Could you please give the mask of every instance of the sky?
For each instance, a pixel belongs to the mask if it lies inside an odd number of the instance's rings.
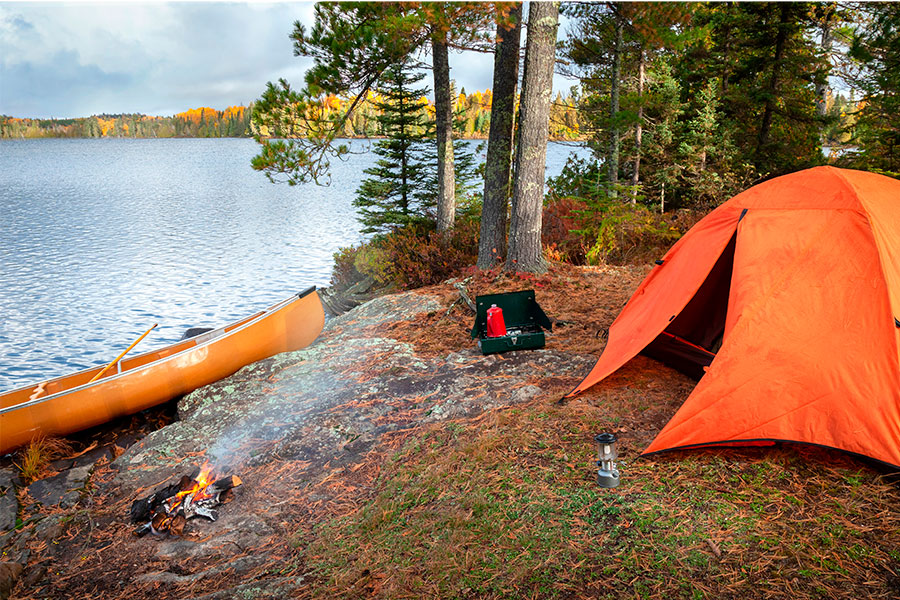
[[[297,19],[309,27],[313,24],[313,2],[0,2],[0,114],[23,118],[73,118],[101,114],[136,113],[165,116],[204,106],[221,110],[234,105],[247,105],[261,95],[267,82],[284,78],[299,88],[312,59],[294,56],[290,34]],[[450,55],[451,78],[469,93],[491,87],[493,55],[465,51]],[[573,83],[556,75],[553,89],[566,92]]]

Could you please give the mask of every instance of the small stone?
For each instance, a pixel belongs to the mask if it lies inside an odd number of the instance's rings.
[[[24,568],[22,564],[14,562],[0,562],[0,600],[6,600],[10,595]]]
[[[73,467],[77,467],[92,466],[104,458],[110,459],[111,453],[109,446],[102,446],[94,449],[74,459],[73,463]]]
[[[68,469],[72,467],[75,462],[71,459],[62,459],[50,462],[47,467],[50,471],[56,472],[60,472]]]
[[[7,470],[0,469],[0,532],[9,531],[15,527],[18,508],[18,504],[15,487],[13,484],[14,474]]]
[[[52,506],[59,505],[64,508],[74,506],[81,497],[81,492],[90,476],[92,465],[74,468],[51,477],[32,483],[28,488],[29,494],[37,501],[46,506]]]
[[[42,563],[33,564],[29,566],[27,571],[22,579],[22,587],[29,590],[45,577],[49,568],[49,562],[40,562]]]
[[[9,469],[0,469],[0,490],[4,490],[14,485],[17,478],[16,473]]]

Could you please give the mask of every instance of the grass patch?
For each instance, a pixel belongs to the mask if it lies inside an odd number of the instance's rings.
[[[492,413],[472,423],[461,422],[427,431],[428,444],[410,440],[381,471],[372,498],[353,513],[320,524],[303,557],[316,576],[318,597],[441,598],[708,598],[789,594],[802,599],[853,593],[870,598],[896,596],[900,523],[895,509],[900,493],[876,475],[845,456],[808,449],[755,449],[691,453],[650,460],[624,455],[620,488],[601,490],[594,482],[593,437],[598,419],[592,406],[574,401],[568,405],[539,405]]]
[[[19,461],[14,463],[24,480],[30,483],[42,477],[50,462],[71,452],[72,448],[70,443],[62,438],[48,437],[38,437],[32,441],[19,452]]]

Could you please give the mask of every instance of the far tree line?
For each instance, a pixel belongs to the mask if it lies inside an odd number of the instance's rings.
[[[35,119],[0,116],[0,139],[57,138],[162,138],[185,137],[248,137],[252,135],[250,124],[252,107],[232,106],[221,111],[206,107],[188,110],[169,117],[151,116],[139,114],[107,114],[71,119]]]
[[[256,132],[267,136],[267,131],[254,131],[250,118],[254,107],[232,106],[222,110],[206,107],[192,109],[170,116],[151,116],[139,114],[96,115],[69,119],[35,119],[0,116],[0,139],[55,138],[59,137],[80,138],[252,137]],[[490,89],[468,93],[463,89],[453,95],[454,124],[458,138],[486,138],[490,127],[492,93]],[[343,125],[340,136],[350,138],[386,136],[378,118],[382,115],[381,94],[372,91],[358,103],[356,108]],[[556,140],[581,140],[576,96],[557,93],[551,111],[550,138]],[[327,94],[323,99],[321,108],[326,114],[342,116],[356,99]],[[426,120],[434,121],[434,103],[423,94],[415,99]]]
[[[770,177],[827,162],[823,147],[837,143],[850,148],[836,161],[843,165],[892,173],[900,172],[900,93],[900,7],[897,3],[827,2],[696,3],[532,2],[525,20],[521,3],[351,2],[317,4],[314,25],[308,32],[298,21],[291,34],[295,55],[315,58],[302,88],[294,89],[285,80],[270,84],[254,108],[253,125],[271,135],[256,137],[262,148],[253,165],[275,181],[301,182],[326,178],[329,162],[348,150],[335,142],[361,108],[359,100],[392,85],[386,74],[403,64],[431,70],[434,94],[437,195],[431,217],[438,231],[450,231],[457,209],[453,139],[457,138],[447,57],[451,48],[494,52],[495,59],[478,262],[481,269],[504,263],[509,270],[543,270],[540,241],[544,151],[550,111],[554,105],[551,77],[553,67],[577,80],[572,100],[577,109],[578,134],[594,150],[591,161],[573,161],[554,185],[557,191],[582,197],[591,211],[602,213],[614,205],[654,207],[660,211],[683,207],[707,210],[748,186]],[[361,190],[368,210],[382,203],[387,224],[393,207],[384,202],[391,185]],[[320,107],[333,94],[356,99],[341,113],[329,113]],[[560,9],[570,22],[559,45],[556,36]]]

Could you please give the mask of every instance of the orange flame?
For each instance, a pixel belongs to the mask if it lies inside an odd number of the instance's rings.
[[[212,468],[207,461],[201,468],[201,471],[195,479],[196,482],[192,488],[178,492],[176,495],[179,501],[180,502],[186,495],[204,495],[205,490],[212,482]]]

